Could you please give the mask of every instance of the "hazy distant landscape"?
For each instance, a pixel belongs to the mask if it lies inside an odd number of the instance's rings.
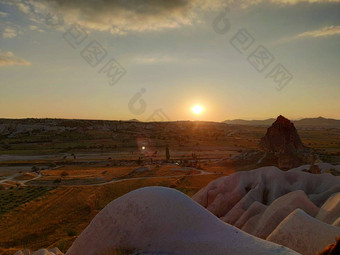
[[[49,119],[2,119],[0,124],[1,146],[0,156],[1,218],[0,246],[5,254],[11,254],[11,247],[28,247],[34,250],[41,247],[56,246],[65,252],[75,238],[85,227],[96,213],[112,200],[130,191],[141,187],[158,185],[174,188],[191,196],[214,179],[240,171],[253,169],[271,164],[259,161],[263,154],[248,157],[260,150],[259,144],[268,127],[264,125],[245,125],[198,121],[154,122],[83,120]],[[306,127],[298,126],[298,132],[303,143],[317,152],[321,160],[336,165],[340,164],[340,129],[336,126],[325,126],[315,120],[316,125]],[[166,156],[168,146],[170,157]],[[62,222],[62,229],[56,222]],[[37,228],[40,234],[35,235]],[[38,215],[33,212],[39,210]]]
[[[306,128],[310,127],[311,128],[340,128],[340,120],[323,118],[324,117],[319,117],[317,118],[305,118],[297,120],[292,120],[294,123],[296,127]],[[274,122],[276,120],[273,118],[269,119],[263,120],[241,120],[243,119],[228,120],[224,121],[224,123],[236,125],[244,125],[263,126],[267,126]]]

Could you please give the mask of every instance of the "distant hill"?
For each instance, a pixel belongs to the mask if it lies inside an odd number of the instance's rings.
[[[324,117],[320,117],[316,118],[306,118],[296,121],[294,121],[295,125],[302,126],[312,126],[331,127],[340,127],[340,120],[323,118]]]
[[[299,120],[293,120],[294,125],[297,127],[327,127],[331,128],[332,127],[340,128],[340,120],[324,118],[323,117],[319,117],[317,118],[306,118]],[[227,124],[237,125],[241,125],[260,126],[269,126],[275,121],[274,117],[269,119],[261,120],[241,120],[243,119],[227,120],[223,122]]]
[[[261,120],[246,120],[240,119],[228,120],[224,121],[224,123],[236,125],[242,125],[259,126],[270,126],[275,120],[275,118],[269,118],[271,119]]]

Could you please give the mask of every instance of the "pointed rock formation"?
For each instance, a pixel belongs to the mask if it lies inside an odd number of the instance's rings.
[[[299,166],[303,164],[313,164],[316,159],[315,157],[308,148],[304,146],[301,140],[293,123],[289,120],[281,115],[279,115],[273,125],[267,129],[265,136],[261,139],[260,144],[260,148],[266,152],[266,158],[264,161],[270,162],[277,166],[281,169],[288,169]]]
[[[289,151],[296,152],[299,150],[304,150],[305,148],[300,138],[294,125],[291,121],[280,115],[272,125],[272,126],[268,128],[265,136],[261,139],[260,146],[265,150],[271,152],[280,152]]]

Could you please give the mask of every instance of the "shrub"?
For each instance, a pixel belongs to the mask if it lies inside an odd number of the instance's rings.
[[[61,183],[61,179],[59,178],[57,179],[56,179],[52,182],[55,183]]]
[[[167,144],[166,146],[166,162],[169,162],[170,158],[169,146]]]
[[[55,168],[57,165],[54,163],[50,163],[49,166],[51,168]]]
[[[68,172],[64,171],[61,173],[61,177],[65,177],[69,175]]]
[[[142,165],[143,164],[143,160],[140,156],[137,161],[136,161],[138,165]]]
[[[67,231],[67,235],[70,237],[72,237],[77,235],[77,231],[74,229],[68,229]]]
[[[31,168],[32,172],[39,172],[39,168],[36,166],[34,166]]]
[[[62,239],[57,243],[56,247],[57,247],[61,250],[59,251],[66,252],[67,242],[65,239]]]

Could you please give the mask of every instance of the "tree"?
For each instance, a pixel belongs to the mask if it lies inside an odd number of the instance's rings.
[[[167,144],[166,146],[166,162],[169,162],[170,158],[169,146]]]
[[[38,168],[40,167],[34,166],[31,168],[32,172],[39,173],[40,169]]]
[[[137,161],[138,166],[139,165],[142,165],[143,164],[143,160],[142,157],[139,157]]]
[[[5,141],[2,145],[2,147],[4,150],[8,150],[12,147],[6,142]]]

